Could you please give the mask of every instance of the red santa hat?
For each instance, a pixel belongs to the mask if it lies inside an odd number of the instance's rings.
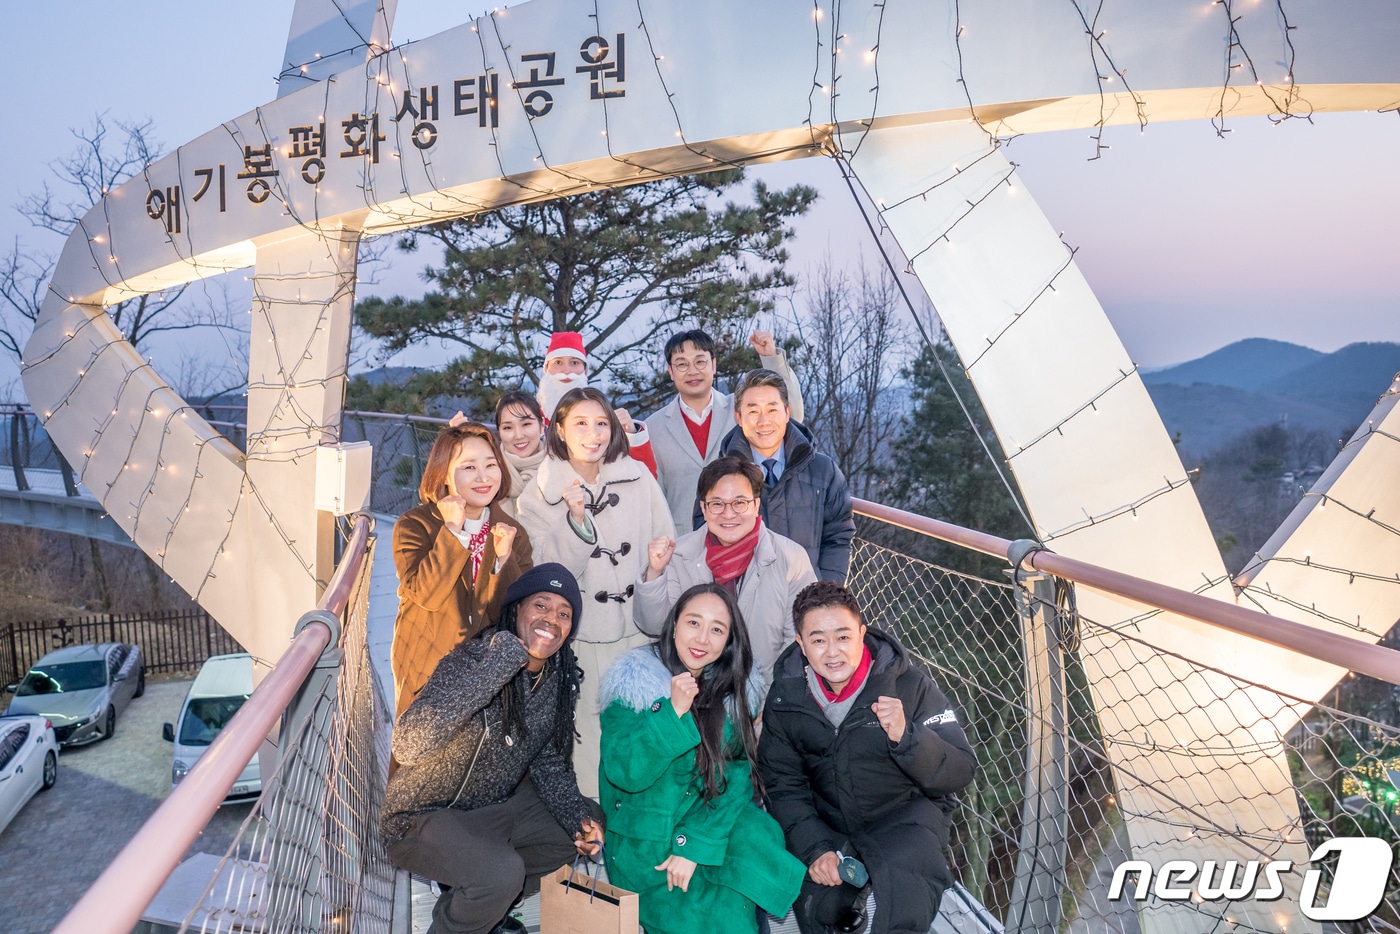
[[[571,357],[586,361],[587,357],[582,336],[580,332],[553,332],[545,358],[546,363],[552,359],[563,357]]]

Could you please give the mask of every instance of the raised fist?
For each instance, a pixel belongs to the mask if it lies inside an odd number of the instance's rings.
[[[683,672],[671,678],[671,703],[677,715],[682,716],[689,711],[695,698],[698,694],[699,686],[695,678],[688,672]]]
[[[445,524],[454,532],[461,532],[464,524],[466,500],[462,497],[457,495],[448,495],[438,499],[436,504]]]
[[[647,580],[654,580],[662,574],[668,565],[675,549],[675,541],[669,537],[663,536],[652,540],[648,544],[648,569]]]
[[[586,495],[580,480],[576,479],[570,486],[564,489],[561,495],[563,502],[567,505],[569,513],[576,524],[582,526],[585,520],[585,509]]]
[[[502,522],[492,526],[491,532],[493,540],[493,548],[496,556],[503,559],[511,553],[517,530],[514,525]]]
[[[749,339],[751,345],[761,357],[770,357],[778,355],[774,333],[768,331],[755,331]]]

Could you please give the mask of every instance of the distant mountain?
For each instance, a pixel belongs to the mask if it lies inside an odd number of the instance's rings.
[[[1364,418],[1400,368],[1400,343],[1357,343],[1327,355],[1306,347],[1265,339],[1251,339],[1232,344],[1199,359],[1142,375],[1169,433],[1180,433],[1182,452],[1195,458],[1211,453],[1252,428],[1285,421],[1292,428],[1319,430],[1334,438],[1344,438]]]
[[[1260,387],[1262,391],[1352,410],[1359,406],[1368,409],[1400,370],[1400,345],[1393,343],[1354,343],[1274,379]]]
[[[1250,338],[1229,345],[1195,360],[1169,367],[1144,371],[1142,379],[1149,385],[1170,384],[1185,386],[1201,383],[1256,391],[1286,374],[1328,356],[1319,351],[1295,344],[1263,338]]]

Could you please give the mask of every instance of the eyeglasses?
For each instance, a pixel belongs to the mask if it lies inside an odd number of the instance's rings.
[[[692,362],[684,360],[675,361],[669,364],[674,371],[679,374],[688,374],[692,369],[698,372],[703,372],[713,368],[713,359],[709,357],[701,357]]]
[[[600,545],[596,546],[591,554],[590,558],[598,558],[606,555],[614,567],[618,566],[619,562],[617,557],[629,555],[632,546],[627,542],[623,542],[618,550],[609,550]]]
[[[741,497],[730,501],[716,499],[703,501],[702,505],[706,513],[715,516],[720,516],[728,509],[732,509],[736,516],[745,516],[751,509],[756,501],[752,498]]]
[[[594,598],[597,602],[605,604],[610,600],[620,603],[624,603],[633,596],[636,586],[630,583],[622,593],[610,593],[604,590],[600,590],[594,594]]]

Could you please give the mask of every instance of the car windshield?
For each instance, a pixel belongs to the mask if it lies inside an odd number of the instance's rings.
[[[198,698],[190,700],[181,723],[178,738],[179,744],[194,746],[208,746],[248,698],[246,694],[226,697]]]
[[[101,660],[52,664],[32,668],[16,690],[17,696],[29,696],[67,693],[105,687],[106,664]]]

